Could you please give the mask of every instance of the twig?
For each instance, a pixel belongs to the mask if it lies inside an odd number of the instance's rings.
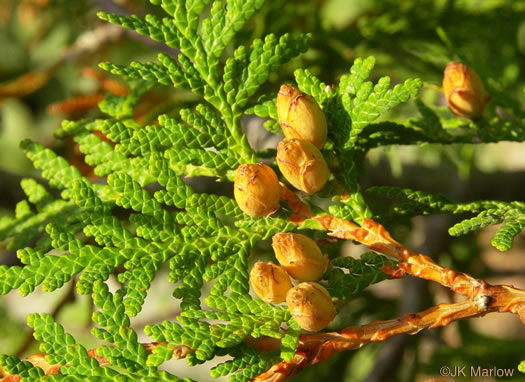
[[[364,219],[361,226],[347,220],[327,215],[323,215],[315,218],[323,227],[329,231],[328,235],[337,238],[357,241],[365,245],[372,250],[401,261],[398,265],[398,269],[383,269],[392,277],[399,277],[406,273],[421,278],[437,282],[459,294],[469,297],[473,295],[473,291],[481,282],[466,273],[456,272],[451,269],[442,267],[437,264],[429,257],[421,254],[416,254],[392,238],[389,232],[380,224],[371,219]],[[296,211],[304,207],[289,205]],[[295,223],[294,219],[290,220]]]
[[[503,285],[492,286],[484,282],[480,282],[472,299],[463,302],[452,304],[440,304],[419,313],[410,313],[396,319],[374,322],[358,327],[351,327],[338,332],[306,334],[300,337],[295,357],[290,361],[282,361],[254,379],[256,381],[282,382],[291,377],[306,367],[326,359],[339,352],[359,348],[371,342],[383,341],[391,337],[401,334],[415,334],[423,330],[447,325],[457,320],[482,316],[491,312],[511,312],[519,315],[521,319],[525,322],[525,291]],[[44,369],[47,374],[56,373],[63,365],[49,365],[42,354],[37,354],[26,359],[30,362]],[[254,340],[253,345],[262,351],[272,351],[279,347],[279,341],[271,338],[261,338]],[[174,349],[173,354],[174,358],[182,358],[194,350],[182,345]],[[96,349],[89,350],[89,355],[96,358],[101,366],[109,364],[106,359],[96,356]],[[161,343],[142,344],[150,352]],[[2,382],[9,381],[4,378]]]
[[[420,313],[409,313],[398,319],[375,322],[359,327],[346,329],[338,333],[329,333],[309,334],[301,336],[295,357],[290,361],[282,361],[254,379],[256,381],[283,381],[294,375],[305,367],[323,360],[341,351],[359,348],[370,342],[382,341],[399,334],[414,334],[424,329],[447,325],[456,320],[481,316],[490,312],[510,312],[518,315],[525,324],[525,291],[504,285],[493,286],[470,275],[439,266],[429,257],[415,253],[393,239],[383,226],[371,219],[364,219],[361,226],[344,219],[324,215],[315,218],[328,232],[329,236],[347,240],[354,240],[366,245],[371,249],[401,261],[396,267],[382,267],[383,271],[393,278],[398,278],[408,274],[423,279],[434,281],[461,295],[468,297],[468,301],[450,305],[441,304]],[[302,207],[295,202],[289,206],[295,211],[299,211]]]
[[[439,266],[426,256],[414,253],[393,239],[383,226],[370,219],[364,219],[361,226],[347,220],[325,215],[315,218],[328,231],[330,236],[342,239],[359,241],[371,249],[400,260],[397,268],[382,268],[391,277],[401,277],[408,274],[424,279],[435,281],[458,293],[468,297],[468,301],[452,304],[440,304],[419,313],[410,313],[396,319],[374,322],[358,327],[350,327],[338,332],[305,334],[300,337],[294,358],[290,361],[282,361],[256,377],[254,381],[281,382],[291,377],[306,367],[326,359],[342,351],[356,349],[372,342],[379,342],[400,334],[415,334],[423,330],[447,325],[457,320],[482,316],[491,312],[510,312],[518,315],[525,324],[525,291],[505,285],[491,285],[470,275]],[[308,206],[292,195],[288,188],[282,187],[282,194],[301,221],[311,216]],[[274,338],[257,338],[244,341],[262,351],[272,351],[279,348],[280,342]],[[175,358],[182,358],[194,350],[182,345],[175,348],[173,354]],[[109,361],[95,355],[96,350],[91,350],[89,355],[96,358],[101,365],[106,365]],[[57,372],[61,365],[46,365],[46,373]],[[42,362],[43,355],[37,355],[27,358],[31,362]],[[143,344],[149,352],[161,343]]]
[[[283,201],[287,202],[290,207],[295,213],[288,219],[298,225],[302,223],[305,219],[313,217],[309,207],[299,199],[299,197],[284,184],[280,182],[281,189],[281,193],[280,197]]]
[[[293,376],[306,367],[326,359],[341,351],[356,349],[368,343],[382,341],[400,334],[415,334],[423,330],[447,325],[457,320],[482,316],[490,312],[510,312],[519,314],[523,322],[525,299],[525,291],[512,288],[505,285],[491,286],[483,282],[484,287],[479,288],[477,298],[454,304],[441,304],[419,313],[409,313],[397,319],[373,322],[359,327],[351,327],[339,332],[308,334],[301,336],[295,357],[290,361],[282,361],[254,379],[254,381],[277,382],[282,382]]]
[[[397,372],[402,365],[401,361],[407,349],[417,344],[419,337],[411,337],[405,335],[397,337],[394,337],[386,341],[382,345],[376,357],[376,361],[374,366],[365,380],[365,382],[378,382],[393,381]],[[424,240],[422,244],[418,248],[419,253],[431,253],[436,254],[446,251],[450,241],[450,237],[447,233],[446,228],[450,226],[450,215],[434,215],[426,218],[422,221]],[[428,296],[428,287],[429,281],[412,277],[403,279],[402,284],[400,311],[400,315],[422,310],[425,296]]]

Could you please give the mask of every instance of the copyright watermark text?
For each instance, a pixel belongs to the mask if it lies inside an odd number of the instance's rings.
[[[467,378],[474,377],[489,377],[506,378],[510,378],[514,375],[515,369],[511,368],[485,367],[477,366],[442,366],[439,371],[439,374],[443,377],[450,377],[459,378],[463,377]]]

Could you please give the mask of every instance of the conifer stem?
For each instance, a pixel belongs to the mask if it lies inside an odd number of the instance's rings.
[[[391,278],[398,278],[410,275],[436,282],[469,299],[453,304],[440,304],[418,313],[410,313],[395,319],[373,322],[359,327],[349,327],[339,332],[303,334],[300,338],[294,357],[289,361],[281,361],[253,379],[259,382],[282,382],[290,378],[306,367],[326,359],[342,351],[357,349],[369,343],[383,341],[400,334],[415,334],[423,330],[447,325],[458,320],[477,317],[493,312],[509,312],[518,315],[525,325],[525,291],[505,285],[492,285],[464,273],[454,271],[440,266],[427,256],[415,253],[393,239],[387,230],[380,224],[371,219],[363,219],[361,226],[344,219],[323,215],[314,218],[329,231],[328,235],[339,239],[354,240],[366,245],[371,249],[400,261],[395,267],[383,267],[382,270]],[[313,218],[308,206],[284,185],[281,185],[281,198],[287,202],[295,213],[290,220],[299,226],[307,218]],[[273,338],[260,337],[256,339],[248,338],[245,342],[264,352],[278,350],[281,342]],[[51,365],[45,361],[44,354],[29,356],[26,360],[44,369],[46,374],[57,373],[63,365]],[[186,346],[181,345],[173,351],[173,358],[179,359],[194,351]],[[90,357],[95,357],[101,366],[110,364],[106,359],[96,356],[96,348],[89,351]],[[17,376],[1,374],[0,368],[0,376],[4,377],[0,382],[18,381]],[[156,346],[167,342],[157,342],[143,345],[150,354]]]
[[[368,343],[382,341],[399,334],[415,334],[422,330],[448,325],[457,320],[482,316],[491,312],[508,312],[517,314],[525,325],[525,291],[505,285],[491,285],[482,280],[477,279],[465,273],[458,272],[440,266],[427,256],[415,253],[393,239],[383,226],[371,219],[364,219],[360,227],[353,222],[327,215],[314,218],[329,231],[329,236],[347,240],[354,240],[366,245],[371,249],[400,261],[396,267],[386,267],[382,269],[391,278],[398,278],[409,275],[436,282],[459,294],[468,297],[468,301],[452,304],[440,304],[419,313],[410,313],[396,319],[372,322],[363,326],[347,328],[339,332],[306,334],[301,336],[294,358],[290,361],[282,361],[256,377],[253,381],[282,382],[293,376],[306,367],[326,359],[342,351],[356,349]],[[283,188],[283,195],[286,195],[290,206],[295,212],[291,221],[298,225],[297,216],[305,216],[306,205],[301,205],[300,199],[291,197],[289,189]],[[261,338],[253,341],[252,345],[262,351],[278,350],[279,342],[272,339]]]
[[[362,326],[347,328],[339,332],[305,334],[300,337],[295,356],[291,361],[282,361],[258,376],[253,380],[260,382],[282,382],[293,376],[306,367],[326,359],[342,351],[357,349],[369,343],[383,341],[391,337],[402,334],[416,334],[422,330],[448,325],[456,320],[478,317],[491,312],[509,312],[518,314],[523,322],[525,322],[525,291],[502,285],[492,286],[482,281],[476,288],[472,298],[463,302],[452,304],[440,304],[419,313],[410,313],[395,319],[383,321],[375,321]],[[265,351],[276,350],[266,346]]]

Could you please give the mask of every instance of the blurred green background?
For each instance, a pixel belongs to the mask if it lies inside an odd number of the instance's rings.
[[[487,113],[507,116],[525,109],[525,1],[499,0],[331,0],[321,1],[275,0],[268,3],[238,35],[235,44],[245,44],[268,33],[310,32],[313,38],[310,50],[272,75],[262,92],[275,93],[281,83],[293,81],[293,69],[306,67],[329,85],[347,71],[355,58],[373,55],[378,59],[373,80],[388,74],[396,84],[410,77],[419,77],[425,82],[420,99],[436,108],[442,117],[453,118],[439,89],[444,67],[452,59],[462,58],[477,71],[488,86],[503,95],[490,101]],[[97,62],[108,61],[119,63],[154,60],[159,50],[171,51],[148,39],[106,24],[97,19],[96,11],[143,14],[160,12],[144,0],[0,0],[0,214],[13,214],[15,204],[24,197],[18,184],[22,177],[39,175],[17,147],[26,136],[54,149],[80,167],[86,176],[92,176],[91,169],[83,164],[73,142],[56,140],[53,134],[63,120],[100,115],[96,107],[104,92],[126,92],[126,83],[97,69]],[[455,323],[445,328],[426,331],[414,336],[400,336],[380,344],[372,344],[356,351],[344,352],[301,373],[295,381],[423,381],[429,378],[439,378],[440,366],[515,367],[524,358],[525,328],[516,316],[493,314],[484,318]],[[480,199],[523,200],[525,181],[525,149],[521,143],[501,143],[481,146],[466,145],[403,147],[390,147],[373,150],[368,157],[368,174],[360,180],[364,188],[374,185],[394,185],[443,194],[453,199],[463,201]],[[525,239],[519,234],[512,250],[503,255],[490,246],[492,228],[463,237],[451,238],[446,229],[466,216],[443,215],[388,223],[388,227],[399,240],[432,257],[442,265],[473,274],[490,282],[511,284],[525,289]],[[51,294],[43,294],[40,289],[24,299],[13,292],[0,299],[0,352],[25,356],[39,351],[24,323],[27,314],[35,311],[52,313],[73,334],[91,348],[97,345],[89,333],[92,307],[89,298],[76,296],[69,286]],[[436,304],[458,301],[449,291],[421,280],[405,279],[384,282],[352,297],[330,328],[335,330],[421,310]],[[157,277],[144,309],[132,322],[140,332],[145,324],[175,318],[178,308],[165,303],[172,298],[166,277]],[[136,117],[146,120],[153,109],[173,113],[196,102],[191,94],[167,88],[157,88],[142,101]],[[251,140],[259,145],[271,146],[279,141],[261,130],[261,120],[251,118],[244,121]],[[168,366],[179,376],[189,376],[199,381],[213,380],[208,374],[209,364],[190,369],[180,360]],[[397,109],[386,118],[404,120],[417,115],[413,103]],[[15,253],[4,251],[0,257],[1,264],[18,264]],[[362,249],[352,244],[345,244],[340,250],[356,257]],[[448,35],[449,46],[437,32],[438,27]],[[196,184],[203,192],[213,183]],[[525,380],[516,370],[513,380]]]

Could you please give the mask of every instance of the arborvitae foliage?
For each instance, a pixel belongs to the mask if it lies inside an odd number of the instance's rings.
[[[393,208],[393,213],[389,217],[394,216],[398,217],[403,216],[407,217],[443,213],[451,213],[455,214],[470,213],[478,214],[475,217],[461,221],[449,229],[449,235],[458,236],[491,225],[505,223],[497,232],[491,242],[494,247],[501,251],[506,251],[512,248],[512,242],[515,236],[520,233],[525,225],[525,203],[518,201],[508,202],[489,200],[464,203],[456,203],[441,195],[430,194],[425,192],[393,187],[373,187],[366,191],[372,194],[403,201],[403,203]]]
[[[129,65],[101,64],[102,69],[126,77],[131,89],[128,96],[108,95],[99,107],[108,118],[65,121],[57,137],[72,136],[101,182],[93,183],[60,156],[36,142],[26,140],[20,146],[60,196],[29,178],[21,182],[28,199],[17,204],[15,217],[0,220],[0,235],[18,255],[24,266],[0,266],[0,289],[3,295],[16,288],[24,296],[41,284],[44,291],[53,291],[75,278],[77,293],[90,295],[98,309],[93,315],[93,335],[108,344],[97,349],[97,354],[107,359],[111,365],[103,367],[49,315],[35,313],[27,318],[49,362],[63,365],[59,374],[46,377],[50,380],[104,381],[180,380],[159,369],[160,364],[172,357],[175,346],[184,345],[196,350],[185,358],[191,366],[226,354],[233,358],[211,369],[212,376],[230,375],[233,381],[249,381],[281,358],[292,359],[301,330],[284,305],[267,304],[249,294],[248,261],[252,248],[275,233],[303,229],[321,239],[326,233],[315,219],[307,219],[298,226],[288,220],[292,212],[283,201],[279,212],[267,218],[251,218],[244,214],[231,197],[196,192],[182,180],[184,176],[208,176],[222,182],[232,181],[235,169],[242,163],[255,163],[273,153],[256,153],[249,145],[240,122],[246,113],[270,118],[265,125],[271,132],[279,132],[275,101],[276,94],[258,94],[258,89],[279,67],[307,50],[309,35],[269,35],[246,46],[234,46],[230,57],[224,51],[247,20],[262,6],[264,1],[150,0],[167,12],[163,19],[149,14],[145,18],[99,13],[100,18],[136,31],[179,51],[176,57],[160,54],[157,62],[133,62]],[[386,121],[379,118],[396,106],[416,97],[421,86],[420,79],[409,79],[392,87],[390,77],[368,81],[376,60],[372,57],[357,59],[337,84],[324,84],[307,69],[298,69],[294,76],[299,89],[314,97],[326,114],[330,140],[323,150],[333,174],[320,196],[331,201],[326,211],[314,206],[314,199],[301,196],[312,205],[317,217],[327,213],[360,223],[373,216],[357,184],[366,152],[375,147],[396,144],[483,142],[525,139],[525,120],[521,114],[511,121],[496,118],[478,123],[440,119],[429,107],[418,101],[420,116],[407,121]],[[367,191],[404,201],[380,219],[441,213],[471,212],[479,215],[453,226],[449,232],[455,236],[490,224],[505,223],[492,241],[499,250],[508,249],[525,224],[525,203],[486,201],[457,204],[442,196],[392,188],[375,188]],[[130,326],[130,318],[140,313],[151,284],[161,267],[169,265],[168,281],[173,284],[173,299],[179,299],[182,312],[176,320],[146,326],[145,334],[161,344],[149,355]],[[359,259],[334,258],[323,282],[334,298],[343,302],[354,293],[387,277],[380,268],[393,263],[377,254],[367,253]],[[194,109],[182,109],[178,115],[160,115],[144,127],[133,119],[133,110],[142,96],[156,84],[189,90],[202,100]],[[42,370],[13,356],[1,356],[0,366],[29,380],[41,380]],[[261,353],[242,342],[249,337],[269,336],[281,340],[281,353]],[[105,283],[118,270],[120,289],[111,294]],[[95,133],[103,133],[112,143],[101,140]],[[212,289],[204,294],[205,282]],[[348,197],[340,197],[345,189]]]

